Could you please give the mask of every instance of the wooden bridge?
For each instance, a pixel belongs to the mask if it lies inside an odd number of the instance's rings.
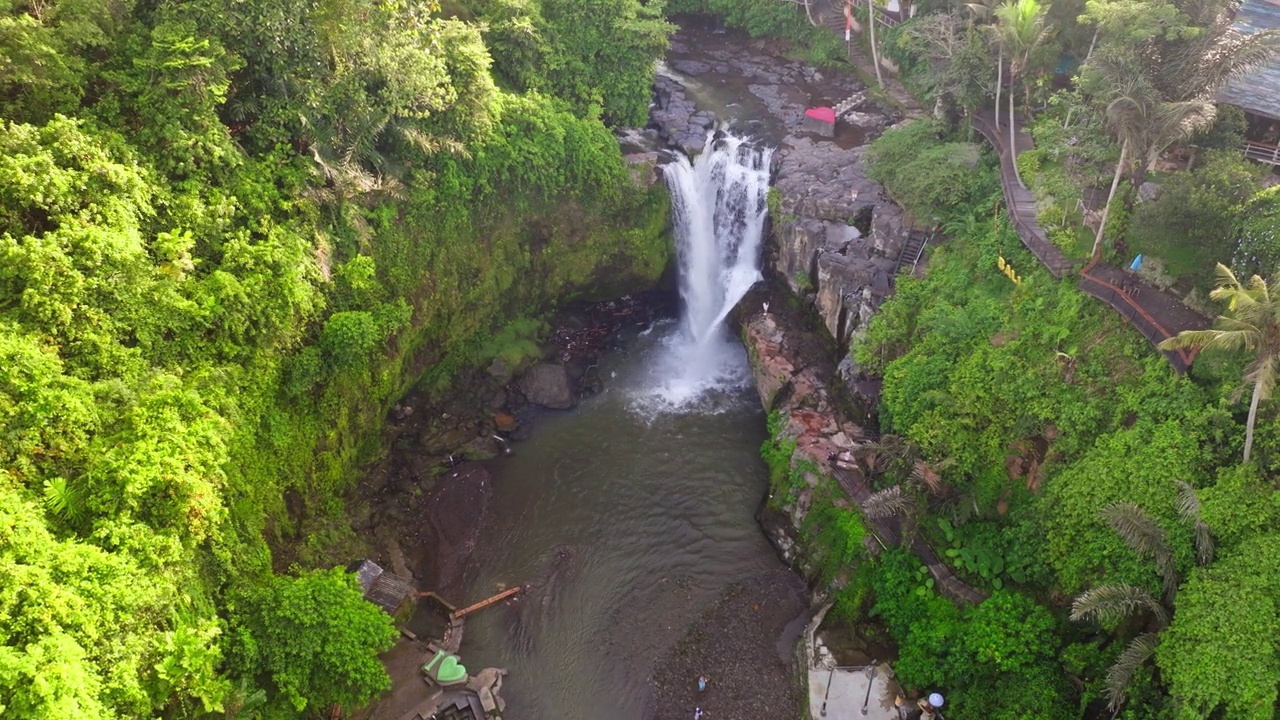
[[[1078,287],[1084,292],[1107,303],[1154,345],[1185,330],[1207,328],[1209,320],[1171,294],[1141,281],[1135,274],[1095,261],[1081,269]],[[1076,267],[1049,239],[1038,221],[1034,196],[1018,182],[1009,145],[1008,126],[997,125],[992,110],[984,110],[971,116],[972,126],[991,143],[1000,155],[1002,184],[1011,221],[1023,243],[1055,277],[1060,279]],[[1161,351],[1178,373],[1186,373],[1197,354],[1194,350]],[[1034,142],[1024,130],[1015,132],[1017,152],[1034,149]]]

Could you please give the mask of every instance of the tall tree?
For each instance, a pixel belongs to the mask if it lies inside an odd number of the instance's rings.
[[[1035,51],[1050,35],[1052,28],[1046,18],[1048,6],[1035,0],[1017,0],[1017,2],[1007,2],[996,9],[1001,45],[1010,55],[1009,128],[1011,153],[1018,183],[1025,186],[1017,169],[1016,134],[1016,119],[1014,113],[1014,85],[1022,74],[1026,74]]]
[[[1003,45],[1000,41],[998,29],[992,22],[995,16],[997,0],[979,0],[975,2],[967,3],[965,7],[970,11],[972,20],[981,24],[982,30],[988,41],[997,50],[996,75],[993,115],[997,129],[999,125],[1000,102],[1003,79]]]
[[[1216,115],[1216,106],[1208,100],[1166,101],[1138,67],[1121,59],[1099,62],[1100,70],[1114,79],[1114,95],[1106,107],[1107,127],[1120,143],[1121,150],[1108,196],[1096,234],[1092,253],[1094,258],[1100,257],[1107,220],[1121,177],[1128,166],[1136,161],[1138,166],[1133,175],[1134,184],[1140,184],[1147,168],[1173,143],[1185,140],[1212,125]]]
[[[1166,350],[1179,348],[1198,347],[1208,350],[1246,351],[1252,358],[1242,378],[1244,383],[1253,387],[1247,422],[1243,462],[1248,463],[1251,456],[1257,412],[1260,402],[1270,397],[1280,370],[1280,298],[1271,298],[1268,281],[1257,275],[1252,276],[1247,285],[1241,283],[1229,268],[1219,262],[1217,266],[1218,286],[1210,294],[1211,299],[1227,302],[1226,312],[1218,317],[1212,329],[1185,331],[1162,342],[1159,347]]]
[[[877,22],[877,0],[867,0],[868,6],[868,20],[869,34],[873,63],[876,77],[878,85],[883,88],[884,84],[879,56],[878,46],[876,38],[875,29]]]

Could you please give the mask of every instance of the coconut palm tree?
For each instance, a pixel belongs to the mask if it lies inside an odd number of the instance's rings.
[[[999,125],[999,119],[1001,92],[1003,80],[1003,45],[999,40],[999,35],[997,27],[991,23],[994,18],[997,7],[997,0],[979,0],[969,3],[964,6],[971,12],[971,20],[982,24],[982,29],[990,44],[997,49],[997,75],[995,87],[995,98],[993,115],[997,130]]]
[[[1270,397],[1280,370],[1280,298],[1271,298],[1268,281],[1257,275],[1252,276],[1246,285],[1241,283],[1230,269],[1219,262],[1217,266],[1218,287],[1209,294],[1212,300],[1227,301],[1226,312],[1218,317],[1212,329],[1185,331],[1160,343],[1159,347],[1164,350],[1193,347],[1200,347],[1207,350],[1245,350],[1252,358],[1242,377],[1244,384],[1252,386],[1252,396],[1248,414],[1243,462],[1249,463],[1258,408],[1261,401]]]
[[[1171,145],[1189,138],[1212,125],[1216,117],[1216,106],[1208,100],[1167,101],[1138,67],[1122,58],[1106,58],[1095,61],[1099,70],[1115,83],[1112,98],[1106,108],[1107,127],[1120,143],[1121,151],[1112,182],[1095,237],[1092,257],[1100,257],[1107,220],[1121,177],[1126,169],[1136,160],[1139,165],[1133,176],[1135,184],[1140,184],[1146,169]]]
[[[1172,100],[1184,100],[1212,96],[1233,77],[1252,70],[1269,61],[1280,51],[1280,31],[1270,29],[1245,34],[1233,26],[1239,3],[1231,0],[1181,0],[1174,3],[1190,20],[1190,26],[1201,30],[1193,35],[1158,35],[1135,52],[1145,61],[1162,92]]]
[[[1073,621],[1091,620],[1112,626],[1138,613],[1144,613],[1147,620],[1145,631],[1133,638],[1107,672],[1105,693],[1113,714],[1118,712],[1126,697],[1126,690],[1134,674],[1154,653],[1164,629],[1169,626],[1178,579],[1172,552],[1164,532],[1144,509],[1134,503],[1118,503],[1103,509],[1101,516],[1136,553],[1153,560],[1166,590],[1163,603],[1145,589],[1127,584],[1100,585],[1083,592],[1074,599],[1070,616]],[[1183,481],[1176,481],[1178,488],[1177,507],[1180,517],[1194,527],[1197,564],[1204,566],[1213,560],[1212,535],[1200,516],[1200,505],[1193,486]]]
[[[866,0],[868,7],[868,19],[869,37],[874,68],[878,85],[883,89],[884,84],[880,62],[875,30],[877,22],[877,0]]]
[[[1010,148],[1016,177],[1020,185],[1025,186],[1017,169],[1016,136],[1016,119],[1014,115],[1014,86],[1020,75],[1025,74],[1034,52],[1050,35],[1053,26],[1047,21],[1048,5],[1035,0],[1016,0],[1016,2],[1007,2],[996,9],[1001,47],[1008,51],[1010,62],[1009,122]]]

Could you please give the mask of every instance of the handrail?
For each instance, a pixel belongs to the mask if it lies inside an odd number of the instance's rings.
[[[1135,312],[1158,334],[1159,340],[1144,332],[1150,342],[1158,347],[1160,341],[1176,336],[1168,330],[1123,289],[1100,277],[1091,274],[1091,270],[1099,263],[1094,258],[1081,272],[1081,276],[1112,291],[1111,295],[1120,297]],[[1162,352],[1171,353],[1177,356],[1184,364],[1185,368],[1189,368],[1198,352],[1198,348],[1187,349],[1180,348],[1173,350],[1162,350]],[[1106,301],[1116,309],[1121,310],[1108,299],[1097,296]],[[1132,323],[1132,315],[1126,318]]]
[[[996,150],[1001,162],[1001,182],[1011,222],[1023,243],[1032,253],[1055,277],[1060,279],[1070,263],[1049,241],[1047,235],[1036,220],[1026,218],[1020,213],[1016,203],[1015,193],[1023,188],[1013,188],[1010,178],[1015,175],[1014,162],[998,127],[994,127],[983,114],[975,114],[971,116],[974,126]]]
[[[1246,158],[1257,161],[1273,165],[1280,165],[1280,146],[1248,140],[1244,140],[1242,144],[1242,150]]]

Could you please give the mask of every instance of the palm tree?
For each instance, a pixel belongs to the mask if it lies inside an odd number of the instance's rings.
[[[1253,387],[1247,422],[1243,462],[1247,464],[1250,459],[1259,402],[1270,397],[1280,368],[1280,298],[1270,297],[1268,281],[1257,275],[1252,276],[1247,285],[1242,284],[1230,269],[1219,262],[1216,269],[1219,286],[1210,293],[1211,299],[1227,301],[1226,313],[1217,317],[1213,329],[1185,331],[1160,343],[1161,350],[1198,347],[1208,350],[1245,350],[1253,357],[1241,379]]]
[[[880,63],[875,31],[877,15],[877,0],[866,0],[868,7],[868,18],[869,34],[873,63],[876,77],[878,85],[883,89],[884,85]]]
[[[1010,150],[1017,180],[1024,187],[1016,163],[1016,120],[1014,114],[1014,84],[1021,74],[1025,73],[1035,51],[1042,42],[1049,37],[1052,27],[1046,19],[1048,7],[1035,0],[1018,0],[1014,2],[1007,2],[996,9],[995,14],[997,18],[1002,48],[1008,48],[1010,59],[1009,124],[1010,140]]]
[[[1135,184],[1140,184],[1146,169],[1173,143],[1185,140],[1212,125],[1216,116],[1216,106],[1208,100],[1165,101],[1139,68],[1120,58],[1098,60],[1098,68],[1116,83],[1113,98],[1106,107],[1107,127],[1120,143],[1121,151],[1109,193],[1095,237],[1092,255],[1096,259],[1100,257],[1107,220],[1121,178],[1126,168],[1136,159],[1140,165],[1133,178]]]
[[[972,13],[972,20],[984,23],[984,30],[990,44],[994,45],[997,50],[997,75],[995,89],[995,98],[993,115],[995,124],[998,130],[1001,92],[1003,79],[1003,45],[999,39],[998,29],[994,25],[988,24],[995,16],[997,0],[979,0],[975,2],[967,3],[966,8]]]
[[[1157,36],[1138,53],[1145,59],[1162,91],[1171,99],[1182,100],[1212,96],[1232,78],[1265,64],[1280,51],[1280,30],[1264,30],[1246,34],[1234,27],[1235,15],[1240,3],[1229,0],[1182,0],[1176,5],[1189,17],[1190,25],[1202,30],[1190,38]]]
[[[1073,602],[1070,617],[1073,621],[1092,620],[1105,624],[1116,624],[1140,611],[1145,611],[1148,618],[1147,630],[1133,638],[1107,672],[1105,692],[1113,715],[1118,712],[1126,697],[1126,690],[1134,674],[1154,653],[1162,632],[1169,626],[1178,579],[1172,553],[1164,532],[1141,506],[1131,503],[1118,503],[1104,508],[1101,515],[1133,550],[1144,557],[1152,557],[1165,587],[1165,601],[1161,602],[1145,589],[1126,584],[1100,585],[1081,593]],[[1199,511],[1200,505],[1193,486],[1183,481],[1176,481],[1178,488],[1177,506],[1180,517],[1194,526],[1197,563],[1203,567],[1213,559],[1212,536]]]

